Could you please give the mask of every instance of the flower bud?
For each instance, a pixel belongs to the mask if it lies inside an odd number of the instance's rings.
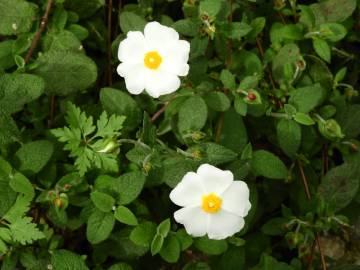
[[[68,197],[65,193],[61,193],[60,195],[53,200],[53,203],[56,209],[66,209],[68,206]]]
[[[247,96],[246,96],[242,99],[246,102],[244,103],[251,104],[260,104],[262,103],[260,94],[255,90],[250,90],[249,92],[248,90]]]
[[[335,141],[340,139],[344,137],[344,134],[342,133],[340,125],[334,119],[330,119],[328,120],[322,121],[318,121],[318,127],[321,134],[326,138],[330,140],[334,140]]]
[[[95,152],[102,153],[111,153],[118,149],[119,145],[115,139],[113,138],[109,138],[105,140],[104,140],[103,144],[99,147],[100,149]]]

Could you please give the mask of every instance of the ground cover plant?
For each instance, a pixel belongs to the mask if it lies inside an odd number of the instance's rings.
[[[43,270],[217,269],[290,270],[311,269],[360,270],[360,154],[359,150],[360,118],[359,80],[360,0],[272,0],[0,0],[0,270],[26,269]]]

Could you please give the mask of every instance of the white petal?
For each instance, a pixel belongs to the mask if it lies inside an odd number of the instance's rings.
[[[187,63],[189,57],[190,47],[190,43],[184,40],[178,40],[169,43],[160,50],[163,56],[163,62],[161,66],[162,69],[179,76],[186,76],[189,71],[189,66]]]
[[[165,26],[164,26],[157,22],[150,22],[145,26],[144,31],[144,33],[146,41],[151,45],[149,46],[161,47],[165,44],[172,41],[180,39],[179,38],[179,36],[177,32],[172,28]]]
[[[185,175],[175,188],[171,191],[170,196],[171,201],[180,206],[200,206],[202,201],[202,197],[204,193],[204,189],[203,185],[202,180],[196,173],[192,172],[185,173]]]
[[[120,75],[121,76],[125,77],[125,82],[127,90],[132,94],[137,95],[144,91],[145,85],[145,80],[143,79],[138,79],[141,78],[146,78],[148,73],[145,67],[141,64],[137,64],[133,65],[129,64],[120,64],[117,69],[117,71]]]
[[[145,53],[146,53],[147,49],[146,42],[144,36],[141,32],[137,31],[131,31],[127,33],[127,38],[122,41],[119,46],[118,55],[118,57],[121,62],[136,63],[143,63]]]
[[[251,207],[251,204],[249,200],[249,189],[246,183],[242,181],[234,181],[221,196],[222,198],[222,209],[223,209],[227,211],[238,215],[244,217],[247,215]]]
[[[218,240],[226,238],[233,235],[238,232],[243,228],[245,223],[243,218],[234,214],[228,212],[223,210],[222,210],[214,214],[209,214],[208,224],[207,229],[207,233],[209,238]]]
[[[161,95],[169,94],[176,91],[180,86],[181,83],[179,78],[175,75],[161,70],[156,70],[158,71],[149,71],[148,75],[146,79],[145,89],[151,97],[157,98]]]
[[[220,195],[230,186],[233,181],[233,176],[232,172],[228,170],[224,171],[213,166],[208,164],[203,164],[198,168],[197,173],[202,177],[204,184],[204,186],[207,192],[210,193],[214,192],[215,194]]]
[[[174,217],[177,222],[184,225],[185,229],[188,234],[193,236],[196,237],[204,236],[206,233],[207,226],[208,220],[208,215],[203,211],[202,211],[200,207],[184,207],[186,208],[182,208],[174,213]]]

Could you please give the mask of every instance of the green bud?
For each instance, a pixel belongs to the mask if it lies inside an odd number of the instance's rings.
[[[202,140],[205,136],[205,133],[198,131],[196,131],[192,133],[191,136],[192,140],[194,141],[198,141]]]
[[[143,170],[146,174],[150,172],[148,171],[150,171],[152,167],[151,163],[148,162],[143,165]]]
[[[330,140],[334,140],[335,141],[340,139],[344,137],[344,134],[342,133],[340,125],[333,119],[328,119],[330,120],[318,121],[318,127],[321,134],[326,138]]]
[[[96,152],[101,153],[112,153],[116,151],[118,149],[119,145],[116,140],[117,139],[111,138],[107,138],[109,139],[104,140],[103,144],[99,147],[99,150],[96,150]]]
[[[61,193],[60,195],[56,197],[53,201],[53,203],[56,209],[63,209],[65,210],[68,206],[68,197],[65,193]]]

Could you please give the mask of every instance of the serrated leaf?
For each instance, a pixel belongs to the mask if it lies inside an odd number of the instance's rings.
[[[31,224],[32,218],[28,217],[24,217],[22,218],[18,218],[15,222],[10,224],[9,228],[12,234],[13,240],[23,245],[30,244],[37,240],[44,238],[45,236],[36,226],[36,224],[32,223]]]
[[[272,153],[264,150],[258,150],[253,152],[252,160],[251,161],[251,165],[256,174],[272,179],[286,179],[288,176],[288,171],[286,167],[282,161],[276,156]]]

